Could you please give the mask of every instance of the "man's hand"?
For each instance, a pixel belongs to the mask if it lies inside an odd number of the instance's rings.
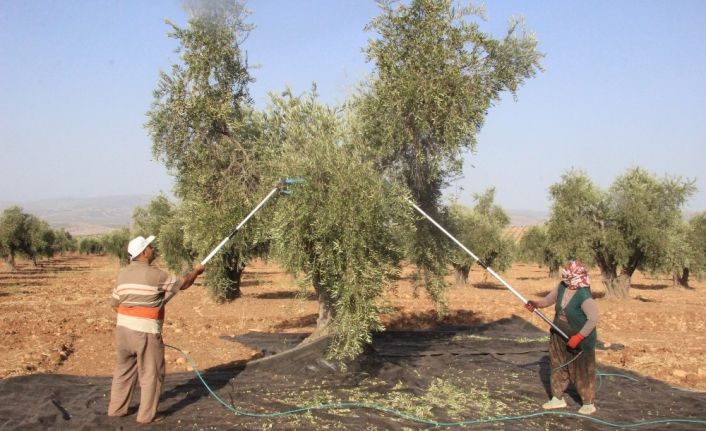
[[[530,312],[534,312],[536,308],[538,308],[536,303],[534,301],[530,300],[529,299],[525,305],[525,308]]]
[[[585,337],[582,334],[578,333],[570,337],[570,338],[567,343],[567,347],[571,349],[576,349],[577,347]]]
[[[193,271],[195,272],[197,276],[202,274],[204,272],[205,268],[204,264],[198,263],[195,266],[194,264]]]

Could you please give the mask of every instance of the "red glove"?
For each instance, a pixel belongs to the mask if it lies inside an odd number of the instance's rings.
[[[578,333],[572,336],[571,336],[567,343],[567,346],[571,349],[576,349],[577,347],[585,337],[582,334]]]
[[[533,311],[537,308],[537,304],[531,300],[528,300],[526,304],[525,303],[525,308],[530,312],[535,312]]]

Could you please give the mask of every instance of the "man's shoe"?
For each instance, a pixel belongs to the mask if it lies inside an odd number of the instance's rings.
[[[590,415],[596,412],[596,407],[592,404],[584,404],[578,411],[579,414],[588,415]]]
[[[542,405],[542,408],[546,410],[565,408],[567,405],[563,398],[561,399],[554,397],[552,397],[552,399]]]

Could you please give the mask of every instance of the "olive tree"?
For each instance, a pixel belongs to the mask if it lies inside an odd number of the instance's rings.
[[[26,229],[28,237],[27,243],[28,247],[24,250],[25,255],[30,258],[35,266],[39,257],[45,257],[49,258],[53,257],[56,251],[56,234],[47,222],[33,215],[29,215],[26,219]]]
[[[404,200],[406,194],[385,181],[366,157],[351,141],[345,116],[318,102],[314,93],[298,97],[286,94],[282,96],[274,96],[265,118],[264,139],[271,140],[276,150],[272,171],[304,178],[307,183],[292,190],[292,195],[279,201],[272,224],[271,253],[293,274],[303,274],[303,286],[314,288],[319,302],[317,327],[311,339],[330,334],[332,338],[329,355],[339,359],[348,359],[360,353],[364,343],[370,342],[372,330],[380,329],[381,296],[387,287],[393,284],[398,273],[398,263],[402,255],[401,233],[413,229],[410,209]]]
[[[510,219],[506,212],[499,206],[494,204],[495,188],[490,188],[481,194],[474,194],[475,203],[474,207],[469,208],[457,203],[452,203],[449,207],[449,228],[451,233],[462,243],[468,247],[487,265],[500,272],[507,270],[513,263],[514,240],[505,236],[505,230],[510,223]],[[456,284],[464,287],[467,283],[468,275],[475,260],[462,250],[457,250],[452,256],[452,264],[456,273]]]
[[[571,171],[563,175],[560,182],[551,186],[550,193],[553,200],[552,212],[548,225],[549,240],[563,259],[578,258],[590,265],[596,265],[600,268],[608,296],[623,298],[628,297],[631,277],[636,270],[659,272],[668,262],[670,246],[675,231],[682,218],[682,206],[695,189],[692,182],[676,178],[659,179],[641,168],[633,168],[617,178],[607,191],[599,190],[583,172]]]
[[[158,253],[169,269],[176,272],[186,270],[193,262],[197,256],[186,242],[183,227],[188,217],[180,207],[173,203],[164,195],[160,194],[149,202],[147,206],[135,208],[133,212],[133,222],[131,230],[133,236],[140,235],[144,236],[151,235],[156,235],[155,243]]]
[[[82,237],[78,242],[78,249],[79,253],[90,255],[88,254],[100,255],[105,253],[103,246],[99,238],[91,237]]]
[[[215,13],[204,14],[197,11],[191,16],[185,29],[171,23],[171,36],[179,41],[180,63],[173,66],[169,74],[162,72],[158,86],[154,93],[154,103],[148,114],[147,128],[152,138],[154,153],[175,176],[175,191],[185,215],[183,222],[184,241],[196,255],[205,255],[256,204],[270,184],[262,185],[262,152],[258,145],[259,126],[248,91],[248,85],[252,81],[241,45],[251,28],[245,21],[247,13],[240,1],[221,6]],[[229,300],[239,296],[242,272],[257,242],[253,228],[239,232],[211,262],[206,272],[206,283],[213,297],[218,301]]]
[[[121,265],[125,265],[131,260],[127,250],[128,244],[131,238],[130,232],[129,228],[125,227],[124,228],[116,229],[101,236],[100,241],[101,249],[107,254],[118,258]]]
[[[673,285],[685,288],[689,288],[689,279],[691,275],[701,278],[706,270],[706,213],[702,213],[695,216],[687,222],[678,223],[668,237],[669,238],[668,257],[665,263],[664,272],[672,275]]]
[[[526,262],[536,263],[541,267],[547,266],[549,272],[549,276],[556,276],[563,262],[554,246],[550,243],[546,224],[530,226],[523,234],[518,246],[518,251],[520,259]]]
[[[78,247],[76,239],[69,232],[62,228],[55,231],[56,239],[56,251],[63,255],[67,252],[73,252],[77,251]]]
[[[374,68],[372,77],[364,84],[355,104],[361,138],[368,144],[371,158],[376,161],[376,167],[393,180],[407,186],[412,197],[427,214],[445,224],[443,204],[441,200],[443,186],[462,172],[462,152],[476,149],[476,137],[491,106],[500,99],[502,92],[508,91],[514,94],[523,82],[537,73],[541,56],[537,50],[535,37],[525,32],[519,22],[511,23],[504,37],[497,38],[480,30],[477,20],[483,16],[480,9],[467,6],[457,7],[452,0],[413,0],[409,2],[381,1],[381,14],[366,27],[375,34],[365,51]],[[411,261],[417,265],[426,288],[434,302],[443,306],[444,277],[451,253],[448,241],[424,219],[419,218],[408,252]]]
[[[28,255],[31,249],[30,238],[28,228],[30,215],[23,212],[22,207],[14,206],[4,210],[0,216],[0,245],[0,250],[3,254],[3,257],[9,266],[14,270],[16,267],[16,257],[21,254]]]

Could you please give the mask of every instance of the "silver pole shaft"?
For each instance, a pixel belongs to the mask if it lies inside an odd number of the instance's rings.
[[[248,215],[244,218],[234,230],[228,235],[211,251],[207,257],[202,260],[201,264],[204,265],[208,263],[213,257],[230,239],[260,208],[278,189],[278,187],[274,187],[268,194]]]
[[[412,201],[411,199],[407,199],[410,204],[421,214],[425,217],[440,230],[468,254],[486,270],[516,296],[525,304],[528,303],[527,299],[504,280],[491,268],[484,263],[478,257],[447,231]],[[554,329],[563,337],[568,340],[570,338],[544,314],[537,308],[535,308],[534,312]]]
[[[228,235],[211,251],[207,257],[202,260],[201,264],[206,265],[215,255],[232,237],[260,208],[266,201],[270,199],[273,194],[278,190],[278,187],[274,187],[268,194],[237,226],[232,232]],[[165,304],[171,300],[175,296],[176,292],[172,292],[169,296],[164,299],[163,304]]]

